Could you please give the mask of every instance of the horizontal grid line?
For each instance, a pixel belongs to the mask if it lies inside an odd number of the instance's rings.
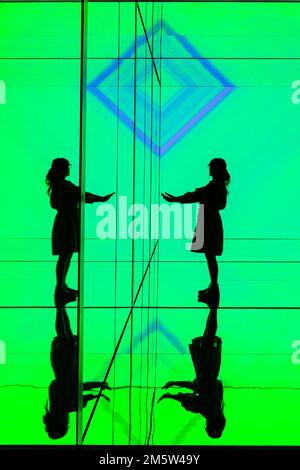
[[[222,357],[225,356],[279,356],[290,357],[291,353],[271,352],[222,352]],[[6,354],[11,357],[16,356],[37,356],[41,358],[44,356],[48,357],[49,353],[45,351],[46,352],[31,352],[28,351],[24,352],[18,352]],[[108,352],[100,352],[102,351],[94,352],[85,352],[85,356],[105,356],[109,355],[110,356],[113,351],[112,349]],[[160,355],[175,356],[182,355],[190,357],[189,352],[165,352],[163,351],[158,353]],[[146,356],[149,354],[151,355],[149,356],[157,354],[154,352],[133,352],[133,355],[137,356],[141,355]],[[118,355],[123,356],[129,355],[129,352],[118,352]]]
[[[264,391],[262,390],[281,390],[300,391],[300,387],[283,386],[277,385],[279,386],[254,386],[248,385],[250,386],[244,385],[246,386],[223,385],[223,389],[242,390],[246,390],[251,389]],[[31,388],[40,390],[44,390],[50,388],[47,386],[39,386],[31,384],[3,384],[5,385],[0,385],[0,389],[12,387],[21,388]],[[155,386],[148,385],[150,386],[131,385],[132,388],[141,389],[146,389],[163,388],[163,386]],[[112,390],[118,390],[125,389],[129,388],[129,385],[122,385],[124,386],[111,387]],[[180,387],[176,387],[178,390]]]
[[[221,264],[281,264],[300,264],[300,260],[217,260]],[[54,260],[0,260],[0,263],[48,263],[48,264],[57,262]],[[151,264],[162,263],[175,263],[202,264],[206,264],[206,261],[184,260],[160,260],[158,261],[152,261]],[[115,263],[116,260],[85,260],[84,263]],[[128,260],[118,260],[116,263],[132,263],[132,261]],[[143,263],[143,260],[135,260],[134,263]],[[77,263],[77,261],[73,261],[73,263]]]
[[[66,88],[71,89],[72,88],[78,89],[79,85],[58,84],[54,85],[46,83],[48,84],[25,85],[21,85],[15,84],[10,87],[12,88],[19,89],[23,89],[25,88],[30,89],[37,90],[45,88],[50,88],[55,90],[59,88],[60,89]],[[286,85],[271,85],[266,84],[262,85],[235,85],[236,88],[243,89],[252,89],[261,90],[265,89],[269,90],[270,89],[274,89],[291,90],[291,87]],[[218,86],[203,85],[195,86],[190,86],[188,85],[183,87],[177,86],[163,86],[166,88],[181,88],[179,89],[186,88],[190,89],[195,88],[200,88],[200,87],[208,89],[219,88]],[[123,89],[132,88],[132,86],[122,85],[119,88]],[[107,86],[104,88],[108,89],[117,88],[117,86]],[[146,87],[151,89],[150,85]],[[142,88],[142,84],[141,86],[136,86]]]
[[[149,58],[137,57],[136,60],[149,60],[153,61],[157,59],[158,60],[198,60],[202,59],[211,60],[279,60],[277,61],[286,60],[300,60],[300,57],[212,57],[205,56],[201,57],[162,57],[161,59],[155,58]],[[0,60],[76,60],[80,61],[80,57],[0,57]],[[87,60],[116,60],[119,58],[116,56],[114,57],[88,57]],[[124,57],[123,60],[134,60],[134,58]],[[157,77],[160,84],[158,76]]]
[[[237,306],[219,306],[217,310],[300,310],[300,306]],[[206,306],[150,306],[146,306],[134,306],[133,310],[138,309],[158,309],[179,310],[177,309],[186,310],[206,310],[209,308]],[[0,306],[0,309],[54,309],[57,307],[53,306]],[[105,309],[127,309],[127,310],[132,308],[130,305],[126,306],[122,305],[122,306],[115,305],[117,306],[85,306],[84,309],[92,309],[96,310]],[[67,304],[66,309],[75,309],[78,308],[74,306],[70,307]]]
[[[237,240],[244,241],[242,240],[253,241],[286,241],[300,241],[300,237],[224,237],[224,240]],[[51,240],[51,237],[0,237],[0,240]],[[99,238],[95,237],[85,237],[85,240],[90,240],[99,241]]]
[[[189,0],[189,3],[204,3],[212,4],[217,3],[234,4],[238,3],[245,4],[273,4],[299,4],[300,0],[259,0],[255,1],[251,0]],[[82,0],[1,0],[1,3],[54,3],[67,3],[65,4],[80,3]],[[165,0],[164,4],[165,3],[184,3],[184,0]],[[120,0],[121,3],[134,3],[136,0]],[[87,0],[91,3],[102,3],[104,0]],[[114,0],[112,0],[111,3],[118,3]]]

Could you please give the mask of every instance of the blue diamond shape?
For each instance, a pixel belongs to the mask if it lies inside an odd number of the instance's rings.
[[[177,34],[170,26],[163,22],[162,27],[167,34],[164,40],[164,44],[171,43],[173,53],[175,45],[189,55],[181,61],[174,59],[163,59],[162,64],[167,72],[179,83],[180,87],[164,104],[162,108],[162,122],[161,147],[155,140],[156,136],[147,134],[137,123],[135,136],[148,145],[156,155],[162,156],[180,140],[198,123],[233,91],[235,87],[209,60],[202,57],[186,38]],[[128,111],[132,106],[133,85],[132,80],[128,82],[122,88],[124,92],[122,96],[120,108],[118,108],[113,96],[109,96],[109,86],[104,94],[104,88],[118,71],[118,67],[128,66],[126,59],[134,58],[134,44],[133,44],[119,59],[113,60],[110,66],[89,83],[88,90],[92,93],[110,110],[119,117],[128,128],[133,131],[134,127],[133,119]],[[144,106],[150,114],[151,108],[151,102],[147,96],[137,88],[136,101],[137,116],[144,113]],[[137,49],[145,45],[147,39],[143,36],[137,38]],[[193,79],[196,73],[198,84],[201,77],[204,82],[209,80],[209,85],[198,86]],[[153,35],[160,33],[161,23],[159,22],[153,27]],[[138,71],[137,79],[138,83],[146,77]],[[154,104],[152,108],[153,113],[159,111],[158,104]],[[152,29],[148,34],[149,39],[152,34]],[[129,78],[134,74],[129,73]]]

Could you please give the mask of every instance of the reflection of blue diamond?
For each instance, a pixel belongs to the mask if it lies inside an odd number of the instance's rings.
[[[149,325],[148,329],[143,330],[140,334],[133,338],[132,344],[132,348],[135,349],[142,341],[153,333],[160,332],[178,352],[184,355],[187,351],[179,339],[164,326],[164,324],[158,321]],[[131,349],[127,348],[124,352],[129,353]]]
[[[156,321],[151,323],[148,327],[143,330],[138,334],[132,338],[132,346],[123,348],[119,350],[118,354],[129,354],[131,350],[135,351],[139,345],[153,334],[160,333],[174,348],[179,354],[187,354],[187,349],[181,342],[176,335],[166,328],[164,324],[159,321]],[[107,370],[109,364],[109,360],[102,369],[102,375],[104,375]]]
[[[196,49],[188,42],[186,38],[177,34],[164,21],[162,30],[166,33],[163,37],[164,57],[170,49],[170,57],[182,57],[182,60],[174,58],[162,58],[163,76],[167,77],[168,87],[163,86],[162,101],[162,123],[160,147],[157,132],[150,133],[144,130],[144,122],[145,108],[149,117],[151,110],[151,101],[143,86],[145,79],[145,68],[143,60],[137,60],[137,69],[136,118],[136,136],[150,147],[155,154],[162,156],[226,97],[235,87],[210,61],[202,57]],[[133,117],[133,72],[134,44],[118,59],[114,60],[108,68],[94,79],[88,86],[89,91],[95,95],[105,106],[119,116],[122,121],[133,131],[134,126]],[[119,111],[117,106],[116,91],[118,68],[121,85]],[[145,47],[146,38],[142,37],[137,37],[137,48]],[[153,28],[153,36],[161,34],[161,23],[159,23]],[[157,115],[159,104],[154,102],[152,108],[153,116]],[[146,67],[146,75],[151,72],[150,67]],[[137,58],[142,58],[143,54],[138,54]],[[150,30],[148,37],[152,35]],[[123,82],[126,76],[127,81]]]

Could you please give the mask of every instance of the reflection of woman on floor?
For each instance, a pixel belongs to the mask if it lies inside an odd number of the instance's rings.
[[[167,389],[171,387],[178,387],[191,389],[192,393],[179,393],[175,395],[166,392],[159,400],[160,401],[167,398],[177,401],[188,411],[201,414],[206,419],[206,431],[209,437],[214,438],[221,438],[226,422],[223,410],[223,386],[221,380],[216,380],[214,387],[209,388],[200,383],[185,381],[168,382],[163,388]]]
[[[66,283],[66,278],[73,253],[78,252],[80,235],[79,226],[79,205],[81,198],[80,189],[65,178],[70,175],[70,164],[68,160],[64,158],[57,158],[53,160],[52,165],[46,176],[46,182],[48,186],[48,193],[50,196],[50,201],[51,207],[57,210],[52,232],[52,255],[58,255],[58,259],[56,269],[56,281],[57,279],[56,293],[64,295],[72,294],[76,294],[78,290],[70,289]],[[85,192],[85,203],[103,202],[108,201],[114,193],[104,196],[100,196]]]
[[[78,410],[78,404],[77,359],[77,337],[73,335],[70,326],[70,322],[65,308],[57,308],[56,321],[56,328],[57,336],[53,339],[51,347],[51,365],[54,372],[55,378],[51,383],[49,387],[49,401],[46,407],[46,412],[43,419],[45,425],[46,431],[51,439],[58,439],[64,437],[67,433],[69,425],[69,413]],[[83,384],[83,390],[88,391],[102,386],[102,382],[87,382]],[[85,407],[89,401],[94,399],[98,396],[92,393],[83,396],[83,407]],[[110,388],[106,383],[104,389]],[[109,400],[108,398],[102,395],[105,399]]]
[[[227,186],[230,181],[230,176],[227,170],[226,163],[222,158],[213,158],[209,164],[209,173],[212,179],[207,185],[196,189],[195,191],[186,193],[184,195],[176,197],[168,193],[161,194],[165,200],[169,202],[190,203],[204,203],[204,243],[202,247],[197,246],[196,234],[200,232],[199,224],[201,223],[200,212],[198,218],[197,227],[193,241],[191,251],[205,254],[208,266],[211,282],[209,288],[202,292],[212,296],[219,296],[218,273],[218,265],[216,257],[222,255],[223,249],[223,229],[222,222],[219,211],[226,207],[227,197]]]
[[[179,402],[188,411],[201,414],[206,420],[206,431],[210,438],[218,438],[222,435],[226,422],[223,410],[224,406],[223,401],[223,383],[218,379],[221,363],[221,353],[222,341],[220,337],[215,336],[217,329],[217,308],[211,308],[207,321],[205,331],[203,337],[194,338],[189,346],[191,356],[196,376],[195,381],[170,381],[162,388],[167,389],[171,387],[189,388],[193,393],[179,393],[175,395],[166,392],[157,402],[168,398]]]

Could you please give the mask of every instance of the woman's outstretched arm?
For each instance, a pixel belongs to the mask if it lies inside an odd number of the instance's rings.
[[[106,381],[104,384],[103,382],[95,381],[91,381],[89,382],[84,382],[83,385],[83,390],[85,391],[92,390],[95,388],[100,388],[103,384],[103,389],[111,390],[111,388]]]
[[[163,389],[167,389],[171,387],[175,387],[186,388],[193,390],[195,390],[195,385],[193,382],[189,381],[169,381],[171,382],[167,382],[162,388]]]
[[[98,395],[90,394],[85,394],[87,395],[83,395],[83,407],[85,407],[89,401],[94,400],[98,397]],[[110,400],[110,398],[103,394],[101,394],[101,398],[102,397],[109,402]]]
[[[206,188],[202,187],[203,188],[199,188],[192,192],[188,192],[180,196],[174,196],[168,193],[162,193],[162,197],[168,202],[176,202],[184,204],[185,203],[199,203],[204,202],[205,198]]]
[[[88,203],[101,202],[105,202],[109,200],[115,193],[115,192],[109,194],[105,196],[101,196],[86,192],[85,195],[85,202]]]
[[[163,400],[167,398],[172,399],[177,401],[181,401],[180,400],[179,394],[175,395],[168,393],[167,393],[163,395],[158,399],[157,403],[159,403]]]
[[[100,196],[89,192],[85,192],[85,202],[88,203],[101,202],[105,202],[109,200],[115,193],[115,192],[109,194],[105,196]],[[81,194],[80,187],[75,185],[72,183],[68,181],[67,185],[67,189],[68,193],[72,195],[71,197],[75,197],[75,199],[79,202],[81,198]]]

